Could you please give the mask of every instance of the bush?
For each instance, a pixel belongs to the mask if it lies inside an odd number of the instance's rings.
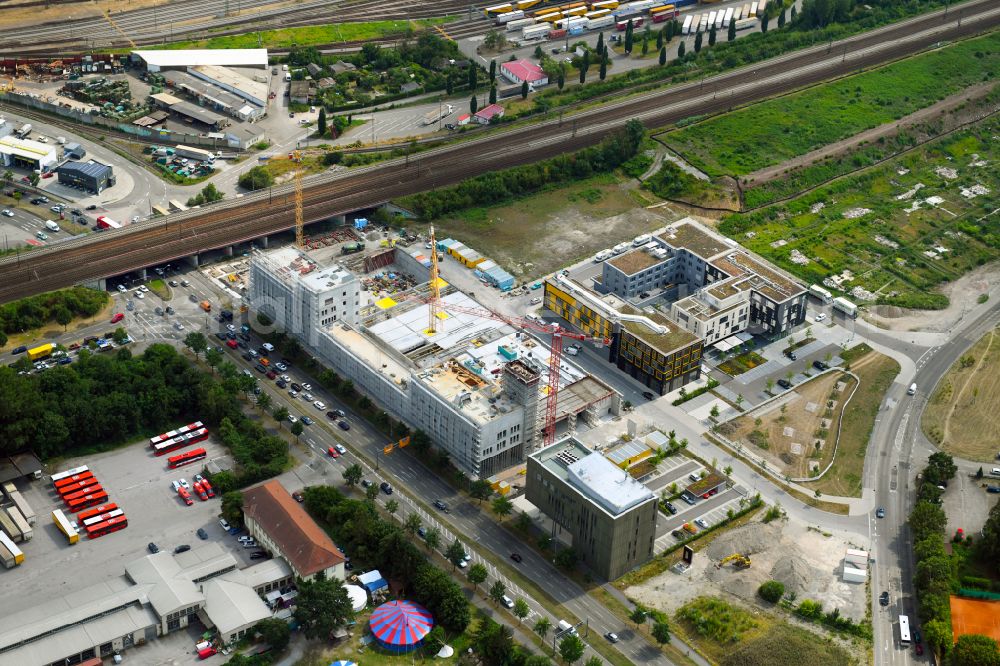
[[[262,166],[255,166],[240,176],[238,182],[239,186],[252,191],[267,188],[274,184],[274,178],[266,168]]]
[[[47,293],[37,296],[27,298],[0,306],[0,332],[10,334],[36,329],[55,321],[57,312],[63,309],[68,310],[73,317],[90,317],[101,311],[109,301],[109,295],[105,292],[82,287],[73,287],[66,289]]]
[[[785,588],[784,584],[779,581],[771,580],[762,584],[758,589],[758,595],[770,603],[778,603],[784,594]]]

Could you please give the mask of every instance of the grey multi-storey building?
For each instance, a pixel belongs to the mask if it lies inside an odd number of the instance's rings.
[[[651,491],[601,454],[590,450],[572,436],[528,456],[526,479],[526,498],[559,526],[570,533],[574,550],[595,573],[609,580],[613,580],[653,557],[657,514],[657,498]]]

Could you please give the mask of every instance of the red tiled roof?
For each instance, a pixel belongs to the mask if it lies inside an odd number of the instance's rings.
[[[334,566],[344,561],[344,556],[329,537],[291,496],[278,480],[272,480],[244,491],[243,510],[246,515],[254,519],[274,542],[297,574],[303,578]]]
[[[475,115],[475,117],[488,120],[499,114],[502,115],[504,111],[503,107],[498,104],[492,104],[478,111]]]
[[[543,69],[527,60],[518,60],[510,62],[504,63],[503,67],[520,81],[528,81],[529,83],[546,78],[547,78]]]

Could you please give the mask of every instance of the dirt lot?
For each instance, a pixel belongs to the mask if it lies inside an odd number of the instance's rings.
[[[683,216],[666,205],[650,209],[643,207],[649,204],[634,183],[623,183],[611,176],[600,176],[573,185],[536,194],[505,205],[467,211],[462,218],[447,218],[435,223],[440,238],[448,234],[493,260],[522,280],[541,276],[640,234],[663,226]]]
[[[670,570],[626,590],[626,594],[637,602],[672,614],[678,607],[699,596],[735,596],[754,605],[760,603],[755,593],[762,583],[772,579],[782,581],[787,593],[794,592],[798,600],[809,599],[821,602],[826,612],[837,607],[842,615],[857,620],[865,618],[867,599],[865,584],[843,583],[840,574],[845,548],[859,548],[862,544],[852,543],[847,533],[830,533],[789,520],[777,520],[770,523],[753,522],[719,536],[705,550],[696,552],[692,566],[685,574],[678,574]],[[738,570],[730,563],[718,569],[715,564],[732,553],[740,553],[750,557],[752,563],[749,569]]]
[[[854,389],[856,382],[853,378],[837,373],[826,373],[796,387],[781,400],[774,402],[764,411],[754,411],[733,421],[734,430],[729,437],[734,442],[741,442],[749,450],[766,457],[774,468],[792,477],[807,477],[825,468],[833,454],[835,437],[843,402]]]
[[[928,438],[948,452],[966,459],[987,462],[994,461],[1000,439],[1000,425],[995,416],[1000,405],[1000,330],[995,329],[981,339],[953,365],[939,383],[924,412],[922,422],[923,429]]]

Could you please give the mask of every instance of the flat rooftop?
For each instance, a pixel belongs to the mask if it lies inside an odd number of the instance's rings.
[[[567,438],[531,455],[556,476],[564,480],[586,498],[600,507],[612,517],[618,516],[632,508],[656,498],[652,492],[598,452],[592,451],[574,438]]]
[[[622,320],[622,326],[632,334],[654,347],[662,353],[667,354],[694,343],[701,338],[681,327],[679,324],[656,312],[651,313],[626,305],[619,309],[624,314],[640,315],[648,318],[655,323],[666,327],[666,332],[661,333],[640,322]]]
[[[721,253],[733,248],[721,238],[709,233],[696,225],[683,220],[668,228],[656,237],[674,248],[684,248],[706,260],[710,259]]]
[[[137,50],[132,52],[140,57],[151,67],[186,67],[202,65],[237,66],[266,68],[268,64],[268,56],[267,49],[185,49],[181,50]]]
[[[805,287],[786,275],[746,252],[741,250],[735,250],[724,256],[712,260],[712,265],[733,276],[744,276],[749,286],[777,302],[781,302],[804,292]]]
[[[642,249],[636,249],[608,260],[606,263],[610,264],[626,275],[632,275],[666,260],[667,259],[659,259]]]
[[[234,93],[252,102],[258,106],[262,106],[268,98],[269,89],[266,81],[259,81],[226,67],[215,65],[198,65],[189,69],[214,81],[231,87]]]

